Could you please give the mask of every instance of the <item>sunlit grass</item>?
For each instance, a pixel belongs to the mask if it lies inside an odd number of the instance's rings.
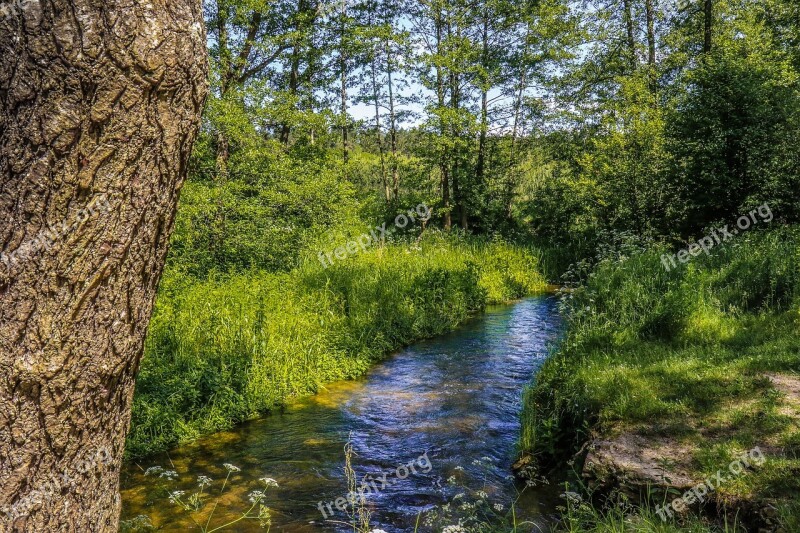
[[[359,377],[377,360],[410,342],[448,332],[488,305],[543,292],[547,287],[539,267],[539,257],[532,251],[501,242],[461,241],[434,234],[417,244],[377,246],[324,269],[316,259],[289,273],[249,272],[201,281],[168,272],[162,286],[151,326],[134,402],[133,425],[128,441],[128,454],[143,455],[225,428],[279,406],[290,398],[315,393],[323,383]]]
[[[772,451],[766,465],[719,488],[715,497],[724,503],[757,498],[789,502],[800,495],[797,415],[787,417],[786,406],[766,375],[773,371],[795,377],[800,371],[800,323],[797,304],[800,299],[800,232],[788,229],[742,237],[736,244],[709,257],[699,257],[686,267],[667,272],[658,261],[663,250],[654,250],[620,261],[601,264],[584,287],[571,295],[568,305],[568,334],[526,394],[520,447],[546,463],[568,458],[595,435],[606,436],[626,432],[677,437],[696,450],[688,463],[697,479],[728,466],[732,454],[758,446]],[[670,529],[641,529],[620,514],[598,514],[575,531],[666,531]]]

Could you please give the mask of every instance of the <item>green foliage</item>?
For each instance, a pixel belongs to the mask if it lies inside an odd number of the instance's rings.
[[[603,231],[635,231],[639,236],[660,237],[673,241],[700,235],[709,225],[728,220],[768,201],[783,222],[800,221],[800,160],[794,147],[800,130],[800,89],[796,49],[791,46],[797,39],[795,8],[779,0],[762,5],[758,2],[714,2],[712,51],[703,51],[704,11],[688,4],[674,12],[665,6],[657,8],[654,31],[657,56],[643,64],[640,37],[635,30],[647,27],[633,1],[634,60],[620,43],[628,40],[623,2],[596,14],[574,8],[583,20],[582,30],[564,28],[569,32],[585,33],[590,53],[560,59],[558,73],[548,85],[562,104],[546,116],[554,124],[569,124],[565,132],[539,134],[538,165],[526,170],[516,202],[521,216],[539,238],[594,248]]]
[[[800,232],[795,228],[742,236],[734,243],[668,272],[662,261],[663,248],[656,247],[634,255],[600,262],[583,287],[564,296],[569,331],[525,395],[521,447],[545,462],[569,457],[592,436],[646,428],[648,434],[678,435],[704,449],[719,445],[729,450],[785,444],[796,434],[792,420],[782,415],[781,406],[774,401],[766,372],[800,373],[800,345],[797,334],[800,327]],[[724,497],[739,498],[753,494],[784,499],[800,488],[787,472],[796,467],[796,458],[773,459],[762,469],[742,481],[719,488]],[[701,453],[693,464],[699,478],[727,464],[719,457],[704,461]],[[714,428],[714,439],[708,440],[697,428]]]
[[[682,235],[691,235],[717,221],[730,219],[756,203],[769,202],[782,219],[796,221],[800,213],[800,168],[794,147],[799,133],[798,75],[785,55],[776,51],[758,35],[744,36],[712,54],[686,75],[687,90],[679,99],[669,118],[668,143],[672,161],[672,218],[681,221]]]
[[[338,174],[325,160],[303,161],[284,156],[280,150],[270,153],[251,154],[243,161],[232,164],[231,171],[238,178],[223,182],[192,178],[186,185],[182,194],[169,260],[171,266],[193,276],[203,278],[213,271],[225,273],[251,269],[288,270],[297,265],[302,251],[314,245],[321,233],[354,226],[358,221],[359,207],[352,185],[340,180]]]
[[[496,303],[545,290],[536,254],[499,242],[465,242],[433,233],[417,245],[392,245],[379,247],[325,269],[315,258],[289,273],[271,273],[255,270],[199,281],[184,277],[173,269],[166,274],[151,326],[134,402],[133,426],[128,441],[128,453],[136,457],[221,429],[274,408],[290,398],[315,393],[322,383],[361,376],[375,360],[413,341],[450,331],[489,303]]]

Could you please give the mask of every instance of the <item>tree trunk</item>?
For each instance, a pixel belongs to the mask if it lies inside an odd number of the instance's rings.
[[[298,91],[299,72],[300,50],[299,43],[296,42],[293,46],[291,58],[291,64],[289,78],[289,93],[292,98],[296,98]],[[286,146],[289,142],[291,129],[289,123],[283,123],[281,126],[280,136],[279,138],[281,143]]]
[[[375,134],[377,147],[379,151],[380,164],[381,168],[381,180],[384,193],[387,204],[391,203],[392,199],[392,191],[388,181],[386,160],[382,132],[380,112],[379,92],[378,88],[375,58],[371,58],[371,72],[373,92],[373,97],[375,112]]]
[[[454,200],[458,210],[459,216],[459,223],[462,229],[468,230],[468,218],[463,183],[461,183],[463,156],[461,146],[462,131],[458,121],[453,121],[452,135],[454,142],[454,147],[452,157],[452,166],[451,177]],[[454,68],[450,71],[451,93],[451,105],[455,117],[459,117],[459,112],[461,108],[461,95],[460,91],[461,83],[460,73]],[[457,28],[456,37],[459,42],[461,37],[460,28]],[[450,36],[452,31],[451,27],[448,23],[448,35]]]
[[[341,127],[343,154],[343,178],[347,180],[347,167],[349,159],[348,120],[347,110],[348,106],[347,89],[347,73],[346,34],[347,0],[341,0],[341,22],[340,51],[341,97]]]
[[[61,531],[116,532],[120,512],[119,477],[136,374],[172,227],[177,201],[206,93],[206,39],[199,0],[153,0],[149,2],[55,0],[14,3],[0,23],[0,108],[0,229],[3,257],[0,274],[0,531],[56,532]]]
[[[711,52],[713,47],[713,17],[714,13],[713,8],[713,0],[704,0],[704,44],[703,51],[707,54]]]
[[[476,166],[476,180],[479,185],[484,182],[486,161],[486,149],[488,129],[488,92],[489,80],[485,80],[481,89],[480,131],[479,133],[478,152]],[[482,31],[482,64],[487,73],[489,69],[489,42],[488,38],[489,22],[489,18],[488,13],[484,13],[484,17]]]
[[[654,0],[646,0],[645,4],[647,28],[648,50],[648,63],[652,69],[656,66],[657,56],[655,28],[655,21]]]
[[[216,21],[221,77],[220,91],[219,98],[224,99],[228,91],[232,75],[232,60],[231,51],[229,46],[228,23],[230,16],[230,8],[226,0],[217,0],[217,17]],[[221,129],[217,132],[216,155],[216,164],[217,180],[227,181],[228,163],[230,155],[228,138],[226,132]]]
[[[505,193],[504,198],[506,219],[512,221],[513,196],[516,185],[516,177],[518,161],[517,141],[520,121],[520,117],[525,93],[528,83],[528,64],[527,59],[529,51],[529,46],[531,31],[531,27],[529,23],[526,28],[525,39],[525,43],[520,63],[521,70],[519,84],[515,100],[513,118],[510,153],[509,170],[505,186]]]
[[[297,98],[300,79],[299,68],[300,70],[301,47],[304,39],[303,35],[306,30],[305,21],[310,8],[307,2],[303,0],[299,0],[297,12],[296,16],[297,20],[294,26],[295,32],[299,34],[293,38],[292,49],[289,72],[289,94],[293,99]],[[279,140],[284,145],[288,145],[290,139],[291,127],[287,122],[281,125]]]
[[[623,0],[623,6],[624,12],[623,16],[626,27],[627,39],[628,55],[631,71],[633,72],[637,69],[637,64],[636,41],[632,0]]]
[[[394,198],[399,198],[399,167],[397,138],[397,130],[394,93],[393,86],[393,68],[391,54],[391,47],[388,38],[386,42],[387,78],[389,105],[390,146],[391,152],[392,189]]]
[[[371,50],[370,65],[372,88],[372,92],[375,114],[375,132],[376,142],[379,153],[381,172],[381,181],[386,202],[390,205],[392,198],[391,189],[388,182],[386,161],[382,131],[380,111],[380,93],[378,85],[377,69],[380,53],[380,42],[374,42],[375,47]],[[374,11],[374,6],[370,6],[368,25],[370,28],[374,27],[373,17]]]
[[[647,29],[648,51],[648,82],[651,93],[656,94],[658,90],[657,52],[657,47],[655,29],[655,19],[654,0],[646,0],[645,5]]]
[[[444,144],[441,150],[439,165],[440,165],[441,181],[443,216],[443,225],[446,230],[450,230],[452,226],[452,219],[450,201],[449,156],[449,151]],[[445,84],[443,68],[441,62],[437,62],[436,68],[437,86],[437,97],[438,109],[440,113],[444,110],[445,104]],[[436,53],[440,55],[443,47],[443,24],[441,11],[439,11],[435,22],[436,30]],[[440,136],[441,140],[445,139],[447,135],[446,123],[441,115],[439,118],[440,126]]]

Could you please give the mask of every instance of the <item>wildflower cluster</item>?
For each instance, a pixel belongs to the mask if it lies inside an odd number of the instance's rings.
[[[232,478],[242,469],[230,463],[226,463],[222,465],[225,473],[224,479],[220,482],[221,486],[216,495],[212,497],[212,488],[216,481],[207,475],[197,476],[194,490],[170,490],[166,493],[169,501],[180,509],[202,533],[210,533],[229,528],[244,519],[256,519],[262,528],[269,528],[271,524],[271,510],[266,504],[267,494],[269,489],[278,487],[278,483],[275,479],[268,477],[263,477],[258,480],[264,487],[248,492],[246,499],[245,510],[237,513],[237,517],[222,524],[211,527],[211,523],[225,490],[232,484]],[[145,476],[153,476],[168,482],[179,481],[180,475],[174,470],[166,470],[160,466],[152,466],[145,471]],[[147,517],[137,517],[136,530],[140,530]],[[206,508],[213,503],[210,512],[206,513]],[[128,525],[133,528],[133,523]]]

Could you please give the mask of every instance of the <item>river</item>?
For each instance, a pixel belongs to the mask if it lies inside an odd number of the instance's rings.
[[[451,334],[414,344],[376,365],[363,379],[327,385],[318,395],[293,402],[281,411],[124,468],[122,478],[123,520],[143,515],[163,531],[201,531],[166,495],[168,490],[185,490],[184,500],[196,491],[198,475],[214,479],[210,489],[218,493],[229,463],[241,470],[233,473],[213,515],[209,529],[236,518],[249,507],[248,493],[265,485],[258,478],[271,477],[279,484],[266,490],[265,503],[270,509],[273,532],[350,531],[347,514],[336,509],[336,500],[348,495],[344,447],[349,440],[354,453],[351,461],[358,480],[367,480],[366,508],[371,511],[371,526],[389,532],[414,531],[419,516],[419,531],[441,530],[442,523],[457,521],[456,508],[482,499],[477,512],[509,516],[514,500],[517,523],[528,522],[517,531],[546,530],[546,517],[558,504],[558,488],[543,484],[528,488],[508,475],[516,456],[522,390],[546,358],[550,344],[559,336],[561,324],[554,298],[529,298],[513,305],[492,307]],[[180,478],[172,480],[143,472],[153,465],[176,471]],[[238,522],[224,531],[260,531],[257,519]],[[214,499],[194,519],[204,524]],[[436,512],[441,517],[432,525],[425,525]],[[440,510],[450,500],[450,511]]]

